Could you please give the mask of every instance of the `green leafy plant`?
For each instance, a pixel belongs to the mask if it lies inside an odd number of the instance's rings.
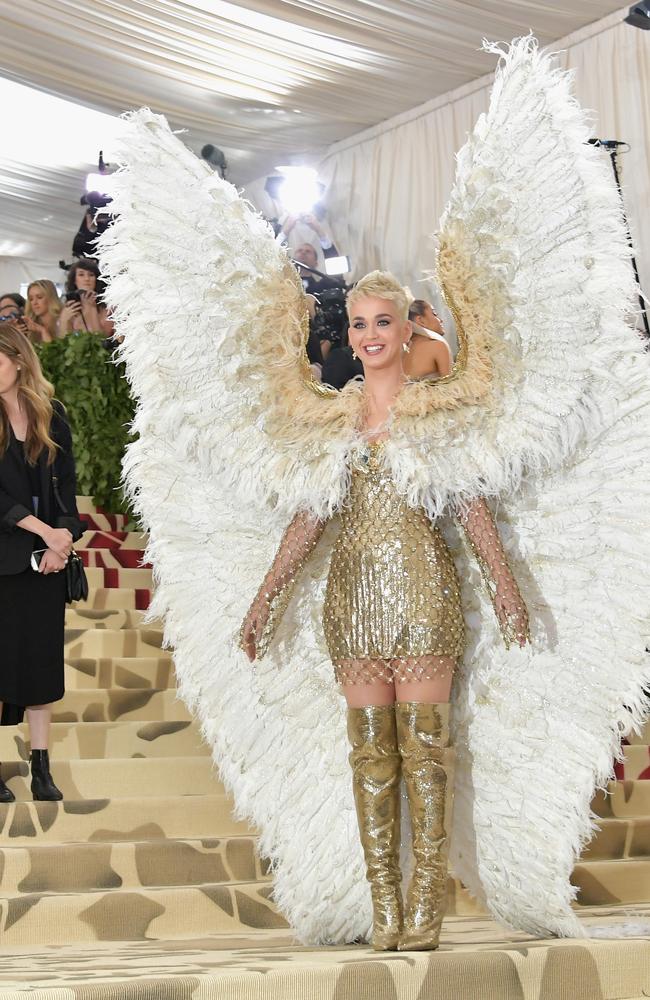
[[[79,494],[92,496],[96,505],[110,512],[129,512],[121,486],[121,463],[126,445],[131,438],[129,427],[134,415],[134,407],[122,363],[116,364],[111,360],[111,351],[105,348],[103,334],[81,331],[59,340],[36,346],[45,377],[54,384],[56,398],[65,406],[72,432],[77,474],[77,490]]]

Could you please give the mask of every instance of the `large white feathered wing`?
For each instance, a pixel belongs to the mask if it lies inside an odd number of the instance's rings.
[[[619,733],[643,718],[643,687],[650,679],[644,656],[650,591],[645,566],[650,556],[650,370],[638,340],[624,323],[634,292],[618,196],[596,151],[585,145],[589,132],[565,80],[528,40],[510,47],[497,78],[492,104],[459,159],[458,179],[442,229],[440,275],[466,335],[466,366],[449,382],[408,385],[397,402],[391,442],[386,449],[396,482],[411,501],[439,515],[452,500],[482,493],[502,497],[503,528],[533,618],[533,649],[504,651],[470,561],[463,575],[472,639],[455,688],[458,784],[454,845],[456,871],[500,919],[536,933],[580,934],[568,878],[590,829],[589,801],[609,772]],[[145,111],[133,118],[117,198],[118,220],[104,239],[103,266],[108,273],[128,370],[137,399],[137,441],[127,457],[127,478],[146,526],[158,585],[154,611],[165,616],[167,638],[174,647],[181,694],[197,712],[240,812],[261,827],[261,849],[274,860],[276,898],[303,941],[350,940],[368,931],[370,915],[347,769],[342,705],[331,677],[320,624],[327,537],[309,564],[268,657],[252,672],[233,638],[291,512],[299,505],[331,512],[344,494],[346,465],[359,415],[358,386],[327,400],[311,390],[302,370],[296,288],[268,231],[227,184],[207,172],[153,115]],[[261,303],[272,300],[274,324],[260,324]],[[274,513],[273,496],[284,504],[284,513]]]
[[[457,488],[497,495],[501,529],[532,617],[533,647],[505,651],[477,573],[458,546],[473,637],[456,683],[455,706],[459,762],[453,848],[455,871],[500,920],[537,934],[581,935],[569,876],[593,828],[589,806],[596,788],[607,782],[622,735],[645,719],[650,670],[646,649],[650,626],[650,363],[637,334],[625,323],[636,295],[621,207],[606,156],[588,145],[588,120],[571,96],[569,79],[527,38],[506,50],[488,110],[459,156],[456,185],[442,225],[441,272],[460,319],[471,333],[484,324],[492,387],[482,406],[458,415],[455,438],[441,458],[420,445],[431,474],[431,507],[437,505],[436,482],[451,480],[456,462]]]
[[[302,295],[268,226],[240,199],[235,189],[206,168],[170,131],[165,121],[145,110],[128,117],[124,141],[124,167],[116,179],[116,220],[102,241],[101,256],[128,374],[137,403],[135,429],[139,438],[130,446],[125,464],[126,484],[151,538],[147,554],[154,567],[156,589],[152,612],[164,618],[166,642],[173,647],[180,695],[197,715],[226,785],[234,794],[237,812],[261,830],[260,850],[274,863],[275,898],[301,940],[346,942],[367,933],[371,921],[347,766],[344,714],[322,638],[320,619],[327,538],[309,563],[266,660],[252,668],[236,644],[237,630],[274,554],[287,521],[287,507],[276,514],[268,501],[269,477],[286,475],[289,500],[291,471],[301,456],[272,449],[261,433],[260,337],[272,362],[279,330],[260,321],[260,310],[268,307],[300,333]],[[330,467],[322,473],[327,484],[336,479]],[[304,468],[294,478],[309,479]]]

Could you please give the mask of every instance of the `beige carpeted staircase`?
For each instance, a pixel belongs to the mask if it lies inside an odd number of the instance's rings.
[[[271,885],[248,828],[232,818],[231,804],[215,774],[209,752],[175,690],[171,654],[162,648],[161,628],[141,622],[151,587],[151,569],[138,567],[145,539],[121,530],[121,519],[98,514],[87,506],[85,515],[91,526],[78,548],[85,559],[91,592],[87,604],[66,610],[66,694],[53,713],[51,760],[53,774],[65,797],[62,803],[33,803],[29,789],[27,727],[0,729],[0,757],[5,777],[19,801],[0,808],[1,942],[4,947],[78,942],[167,938],[203,933],[287,926],[268,901]]]
[[[37,984],[52,998],[100,996],[84,990],[93,977],[123,985],[105,996],[253,996],[242,978],[242,992],[222,992],[194,992],[181,985],[189,971],[200,979],[244,967],[247,975],[299,958],[311,968],[311,993],[300,978],[277,997],[352,997],[358,994],[339,990],[340,962],[368,961],[371,954],[359,949],[310,951],[293,947],[286,923],[273,906],[268,871],[256,854],[254,832],[232,818],[232,804],[214,772],[209,752],[175,691],[171,654],[163,649],[160,626],[142,623],[151,588],[151,569],[140,566],[145,538],[125,531],[122,519],[98,513],[86,502],[81,506],[90,527],[78,548],[84,553],[91,590],[87,604],[66,610],[66,696],[55,708],[52,732],[52,772],[64,795],[63,803],[32,803],[29,789],[27,733],[25,727],[0,729],[0,761],[18,802],[0,808],[0,997],[12,997]],[[598,795],[594,807],[603,820],[601,829],[575,871],[574,882],[580,889],[578,905],[608,907],[650,900],[650,730],[627,748],[625,768],[609,799]],[[473,951],[494,946],[499,955],[526,937],[506,933],[482,914],[459,884],[450,881],[450,914],[467,919],[445,922],[446,943]],[[325,954],[334,978],[317,978],[306,957],[320,961]],[[153,984],[149,992],[126,993],[125,982],[143,979]],[[173,980],[179,992],[156,986],[158,974]],[[198,956],[217,955],[206,972]],[[432,958],[424,956],[408,968],[420,968]],[[21,961],[28,950],[33,971]],[[405,959],[387,955],[385,963]]]

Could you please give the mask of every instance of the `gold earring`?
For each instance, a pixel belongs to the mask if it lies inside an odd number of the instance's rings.
[[[410,353],[410,347],[408,343],[404,342],[402,346],[403,346],[403,352],[406,353]]]
[[[357,356],[354,350],[352,352],[352,356],[353,360],[357,360]]]

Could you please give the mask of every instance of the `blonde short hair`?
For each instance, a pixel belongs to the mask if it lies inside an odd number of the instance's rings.
[[[409,299],[402,285],[390,272],[375,270],[362,277],[353,287],[347,295],[347,308],[349,313],[354,303],[363,298],[375,297],[393,302],[396,306],[400,317],[404,320],[408,320],[409,304]]]

